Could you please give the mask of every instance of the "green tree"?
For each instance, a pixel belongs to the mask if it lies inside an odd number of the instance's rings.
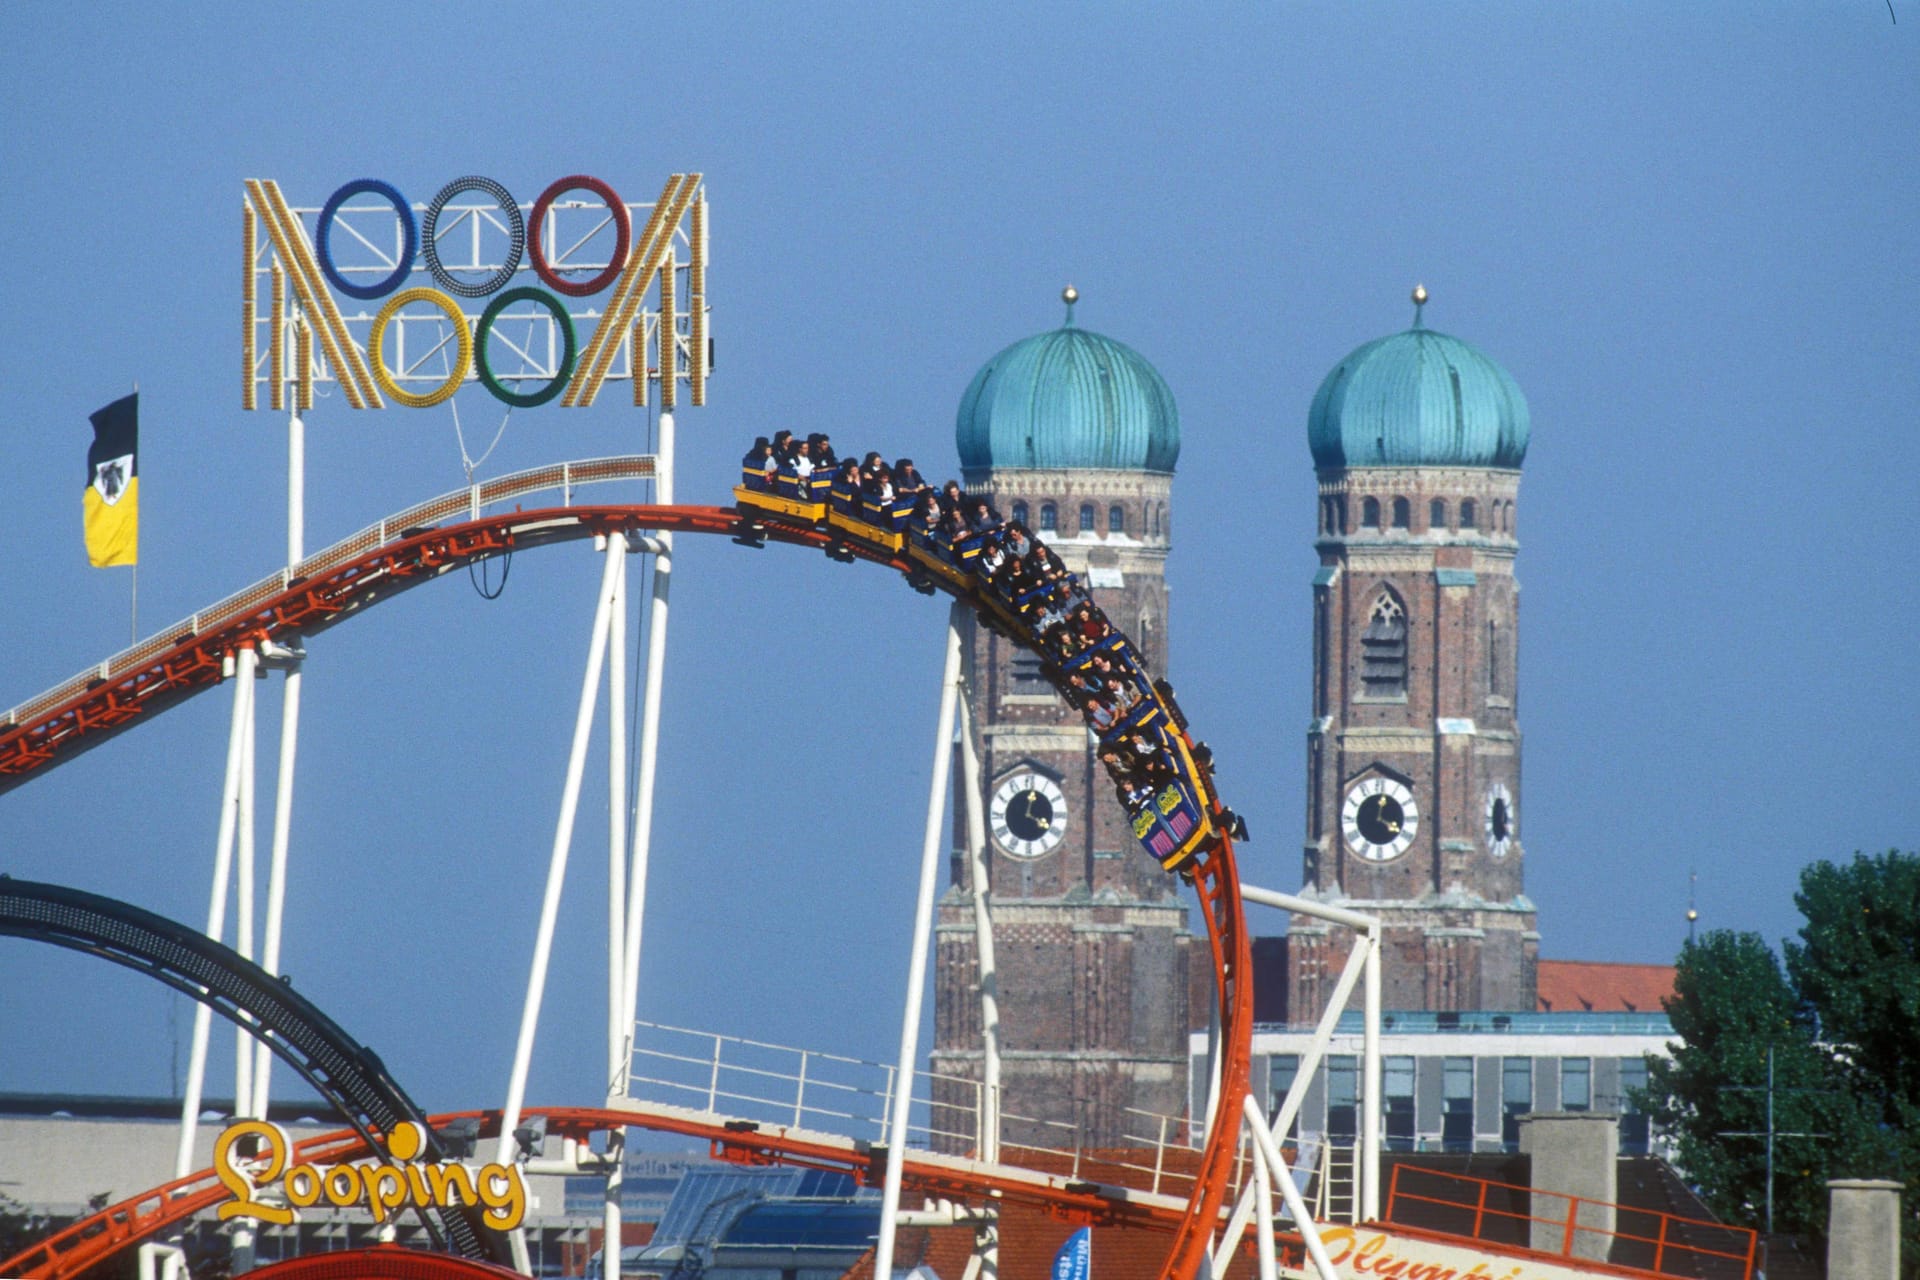
[[[1776,1139],[1773,1184],[1774,1229],[1824,1239],[1830,1178],[1877,1177],[1907,1182],[1909,1211],[1920,1186],[1920,856],[1891,852],[1873,858],[1856,854],[1851,864],[1816,863],[1804,869],[1796,902],[1805,920],[1797,941],[1785,943],[1785,967],[1760,935],[1715,930],[1684,946],[1677,965],[1675,998],[1668,1005],[1678,1039],[1672,1060],[1649,1058],[1649,1083],[1639,1102],[1676,1143],[1676,1160],[1716,1214],[1747,1226],[1763,1227],[1768,1193],[1765,1137],[1768,1126],[1767,1055],[1773,1059],[1772,1126],[1777,1134],[1819,1134]],[[1920,1278],[1920,1229],[1911,1210],[1905,1216],[1904,1274]]]
[[[1903,1251],[1908,1275],[1920,1275],[1920,1216],[1912,1212],[1920,1193],[1920,855],[1892,851],[1872,856],[1857,853],[1848,864],[1818,863],[1804,869],[1795,902],[1806,921],[1798,940],[1785,943],[1786,968],[1799,995],[1816,1020],[1821,1040],[1835,1049],[1835,1081],[1856,1105],[1855,1128],[1835,1160],[1840,1176],[1890,1178],[1906,1182]]]

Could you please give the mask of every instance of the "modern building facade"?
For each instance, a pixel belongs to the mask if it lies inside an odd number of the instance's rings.
[[[1042,677],[1039,659],[976,625],[966,637],[973,675],[967,698],[988,834],[986,859],[1000,1017],[1003,1133],[1008,1142],[1120,1144],[1156,1133],[1135,1111],[1178,1116],[1186,1105],[1189,933],[1174,882],[1134,841],[1080,715]],[[966,487],[1035,530],[1089,586],[1102,611],[1134,640],[1156,672],[1167,670],[1169,601],[1164,571],[1171,543],[1170,489],[1179,449],[1179,420],[1171,392],[1153,365],[1122,343],[1074,325],[1071,290],[1066,325],[1012,344],[981,367],[961,400],[955,431]],[[963,795],[956,794],[951,887],[939,907],[934,1072],[973,1080],[983,1075],[980,984]]]

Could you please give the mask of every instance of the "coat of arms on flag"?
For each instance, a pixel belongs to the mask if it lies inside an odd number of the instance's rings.
[[[137,393],[113,402],[90,416],[95,435],[87,457],[88,476],[83,495],[84,531],[90,563],[97,567],[137,564],[138,535]]]

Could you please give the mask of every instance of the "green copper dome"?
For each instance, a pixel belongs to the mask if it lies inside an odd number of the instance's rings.
[[[961,400],[957,416],[956,440],[963,469],[1125,469],[1172,473],[1179,454],[1178,411],[1165,381],[1147,360],[1121,342],[1072,326],[1070,312],[1067,326],[1018,341],[997,354],[976,374]]]
[[[1529,415],[1524,396],[1508,372],[1476,349],[1454,337],[1417,327],[1367,343],[1349,354],[1323,381],[1312,403],[1309,418],[1309,443],[1316,468],[1387,466],[1455,466],[1518,469],[1524,460],[1529,438]]]

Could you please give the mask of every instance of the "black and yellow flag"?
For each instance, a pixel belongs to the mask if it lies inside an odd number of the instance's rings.
[[[83,498],[85,537],[90,563],[97,567],[137,564],[138,535],[138,470],[137,466],[138,392],[106,406],[90,416],[95,435],[87,457],[88,473]]]

